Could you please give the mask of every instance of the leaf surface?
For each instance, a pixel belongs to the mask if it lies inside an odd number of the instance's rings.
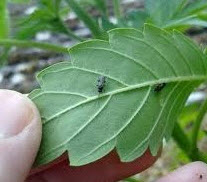
[[[173,29],[181,30],[183,31],[187,29],[192,26],[201,27],[205,27],[207,26],[206,21],[204,21],[200,15],[204,13],[205,12],[207,7],[207,3],[206,0],[198,0],[194,1],[186,0],[156,0],[158,1],[150,0],[146,0],[145,3],[145,13],[147,13],[149,17],[149,18],[146,19],[145,17],[139,16],[138,12],[136,13],[139,18],[136,23],[136,19],[132,25],[132,26],[137,27],[142,21],[149,22],[153,23],[153,24],[162,28],[174,30]],[[136,26],[133,25],[136,24]]]
[[[146,11],[150,16],[155,24],[161,26],[162,26],[179,14],[186,2],[186,0],[156,0],[158,1],[150,0],[146,0],[145,3],[145,7]]]
[[[107,154],[115,148],[120,156],[121,161],[128,162],[140,157],[149,147],[153,155],[156,155],[161,145],[163,138],[169,139],[173,128],[174,123],[184,105],[187,98],[194,88],[207,78],[207,68],[206,55],[190,40],[178,32],[169,33],[150,25],[145,25],[143,32],[133,29],[115,29],[109,32],[109,41],[93,40],[81,43],[70,49],[71,62],[63,62],[52,66],[42,71],[38,76],[38,78],[41,88],[32,92],[30,96],[39,108],[43,121],[43,138],[40,150],[36,161],[37,165],[45,164],[55,159],[66,151],[68,151],[70,160],[70,165],[78,166],[90,163],[99,159]],[[98,92],[96,85],[97,81],[100,76],[105,76],[106,80],[102,94]],[[159,84],[167,83],[162,89]]]

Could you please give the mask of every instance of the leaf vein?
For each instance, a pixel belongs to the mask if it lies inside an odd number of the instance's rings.
[[[139,41],[150,47],[152,49],[159,54],[162,59],[164,59],[173,72],[175,76],[178,76],[178,74],[173,66],[167,58],[165,58],[165,56],[154,47],[149,44],[141,39],[130,36],[124,36],[133,40]]]
[[[136,150],[148,140],[149,140],[151,136],[154,131],[155,127],[156,129],[157,124],[159,121],[160,117],[161,117],[166,105],[168,102],[172,94],[173,94],[174,90],[176,87],[175,88],[171,90],[167,97],[167,99],[166,99],[160,112],[151,130],[143,141],[129,153],[128,156],[132,155]]]
[[[163,137],[164,134],[170,119],[170,116],[175,104],[176,102],[177,104],[177,100],[183,92],[184,90],[185,92],[186,86],[187,88],[190,83],[189,83],[184,87],[183,87],[179,94],[177,96],[174,100],[170,109],[166,118],[167,118],[165,124],[164,129],[163,129],[161,134]]]
[[[127,122],[126,120],[126,124],[115,134],[110,138],[99,145],[94,149],[86,155],[79,159],[80,162],[82,159],[87,157],[94,153],[96,151],[100,149],[100,148],[108,143],[114,139],[129,125],[133,120],[138,113],[142,108],[146,102],[146,101],[149,97],[151,89],[151,88],[150,86],[144,98],[141,103],[136,110],[132,116]]]
[[[51,94],[66,95],[73,95],[82,97],[86,99],[90,98],[89,97],[78,93],[73,92],[69,92],[57,91],[44,91],[32,98],[34,100],[39,97],[45,94]]]
[[[202,68],[204,69],[204,73],[206,73],[207,72],[207,68],[205,62],[203,61],[205,61],[201,55],[200,51],[198,51],[198,49],[194,46],[196,45],[194,45],[190,42],[189,42],[184,38],[183,40],[189,45],[190,45],[191,48],[196,51],[199,56],[201,59],[201,60],[203,67]]]
[[[135,62],[135,63],[143,68],[149,72],[153,77],[158,79],[160,77],[158,76],[157,75],[157,74],[147,66],[138,60],[136,58],[136,60],[131,57],[127,55],[116,51],[111,49],[101,48],[89,47],[91,48],[87,47],[89,48],[78,48],[81,49],[91,49],[98,50],[102,50],[114,53],[125,58],[126,58],[131,61]]]
[[[192,70],[190,65],[186,58],[185,57],[181,52],[174,42],[175,41],[169,41],[166,37],[161,34],[159,35],[164,39],[171,45],[175,48],[178,53],[182,58],[188,69],[193,76],[194,74],[193,70]]]
[[[78,67],[72,67],[75,69],[82,70],[83,71],[92,73],[101,75],[111,79],[115,81],[120,83],[121,84],[126,87],[126,86],[130,86],[128,84],[122,81],[117,79],[118,78],[111,77],[110,75],[103,73],[102,73],[95,71],[84,68]]]
[[[58,149],[71,141],[84,129],[98,116],[105,108],[109,102],[111,100],[112,96],[109,96],[108,98],[101,108],[87,121],[89,122],[87,122],[80,128],[69,138],[65,141],[49,151],[46,153],[41,155],[43,156],[47,155]]]
[[[134,89],[141,88],[147,86],[152,86],[156,84],[166,83],[168,82],[185,81],[193,81],[193,79],[198,80],[206,80],[207,78],[207,76],[193,76],[189,77],[180,77],[172,78],[162,79],[155,81],[150,81],[135,85],[130,86],[125,88],[118,89],[114,91],[109,92],[101,95],[90,97],[91,98],[84,101],[78,103],[72,106],[67,108],[64,110],[60,112],[55,114],[49,118],[48,119],[45,123],[49,123],[48,122],[62,114],[79,106],[82,104],[84,104],[92,101],[97,99],[98,98],[105,97],[105,96],[117,94],[121,92],[129,91]]]
[[[111,79],[112,80],[113,80],[121,84],[126,87],[127,86],[131,86],[126,83],[118,79],[111,76],[110,75],[103,72],[93,71],[95,70],[91,70],[84,68],[82,68],[75,66],[72,67],[59,69],[58,71],[54,71],[51,73],[58,73],[62,71],[73,70],[73,69],[80,70],[91,73],[104,76]]]

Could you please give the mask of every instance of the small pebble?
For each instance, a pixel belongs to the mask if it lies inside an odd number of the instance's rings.
[[[3,82],[4,77],[3,74],[0,73],[0,83]]]
[[[26,9],[24,13],[27,15],[29,15],[33,13],[37,8],[36,6],[31,6],[33,7],[28,7],[30,8]]]
[[[199,92],[193,92],[189,97],[186,104],[188,105],[189,104],[202,101],[205,99],[206,95],[206,93],[202,91],[197,91]]]
[[[19,73],[18,73],[14,75],[10,78],[10,80],[13,85],[17,85],[20,84],[25,81],[25,76],[23,74]]]
[[[48,40],[51,38],[51,33],[47,31],[42,32],[38,33],[37,33],[35,38],[36,38],[37,41],[41,41]]]

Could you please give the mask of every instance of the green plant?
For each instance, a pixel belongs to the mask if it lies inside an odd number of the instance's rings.
[[[20,25],[20,29],[17,33],[17,38],[22,39],[27,39],[32,37],[37,33],[41,31],[46,31],[46,30],[58,33],[64,34],[70,38],[75,39],[79,41],[83,40],[82,38],[75,35],[65,24],[63,20],[63,17],[69,12],[69,8],[63,8],[62,1],[63,0],[50,0],[52,1],[44,0],[39,0],[39,3],[36,10],[27,17],[26,18],[22,18],[20,22],[18,24]]]
[[[108,9],[107,8],[107,1],[103,0],[81,0],[77,1],[73,0],[38,0],[37,9],[27,17],[24,17],[17,21],[16,26],[17,32],[13,35],[9,37],[9,21],[6,3],[8,1],[2,0],[0,8],[3,13],[0,19],[2,29],[0,30],[4,37],[0,36],[0,45],[5,47],[14,45],[17,46],[27,45],[29,47],[35,47],[47,49],[47,45],[40,46],[41,43],[34,43],[29,39],[33,38],[36,33],[47,30],[57,33],[64,34],[70,38],[79,41],[83,41],[83,38],[74,34],[72,30],[64,23],[64,18],[68,12],[75,12],[81,22],[82,21],[91,32],[94,38],[106,40],[108,39],[106,31],[110,30],[117,27],[128,27],[141,28],[145,22],[148,22],[162,28],[169,29],[174,29],[185,30],[193,26],[207,27],[206,19],[207,15],[206,12],[207,4],[205,0],[197,0],[192,2],[189,0],[169,0],[161,0],[157,1],[149,0],[145,0],[145,10],[138,10],[128,13],[123,13],[120,0],[113,0],[114,14],[117,20],[117,23],[110,22]],[[100,16],[94,18],[84,8],[85,5],[94,6],[100,11]],[[21,0],[11,0],[11,2],[19,3],[26,2]],[[63,47],[56,51],[64,49]],[[51,50],[49,46],[47,50]],[[12,37],[12,39],[7,39]],[[24,40],[24,42],[20,41]]]
[[[105,33],[99,28],[97,23],[91,17],[80,5],[80,4],[75,1],[51,0],[52,1],[44,0],[39,0],[36,8],[34,12],[29,15],[28,17],[24,17],[19,20],[17,18],[15,27],[17,30],[15,34],[11,36],[8,36],[10,27],[9,26],[9,19],[7,7],[7,0],[5,0],[0,3],[1,12],[3,12],[0,17],[0,22],[2,28],[0,34],[0,45],[6,47],[7,51],[3,51],[4,58],[0,59],[3,66],[7,53],[10,49],[9,48],[10,46],[31,47],[36,47],[42,49],[59,52],[61,53],[65,53],[66,48],[64,47],[51,44],[47,44],[40,42],[35,42],[31,40],[38,32],[48,30],[46,31],[51,31],[55,33],[64,34],[70,38],[79,41],[83,41],[83,38],[74,34],[72,30],[65,24],[64,20],[64,16],[72,9],[79,17],[88,27],[94,35],[96,37],[103,38],[105,39],[104,35]],[[106,10],[104,10],[104,5],[104,1],[100,0],[95,1],[97,6],[102,8],[102,12],[104,11],[104,15],[106,15]],[[12,3],[21,3],[25,1],[19,0],[13,0]],[[65,7],[66,2],[69,6]],[[56,47],[58,49],[52,49]]]
[[[207,79],[206,73],[207,69],[206,55],[191,41],[181,34],[177,32],[169,33],[150,25],[146,25],[143,32],[132,29],[116,29],[109,32],[109,41],[94,40],[85,42],[77,45],[69,50],[72,61],[58,64],[43,70],[38,76],[41,88],[31,93],[30,96],[40,109],[43,120],[43,139],[39,154],[36,163],[38,166],[49,162],[61,155],[67,150],[70,155],[70,164],[77,166],[86,164],[97,160],[116,148],[121,160],[125,162],[133,161],[140,156],[149,148],[152,154],[156,155],[164,138],[169,139],[174,128],[174,124],[190,93],[201,83]],[[176,123],[173,135],[183,149],[187,151],[189,156],[196,159],[206,160],[200,153],[190,152],[194,150],[196,146],[191,146],[178,124]],[[97,78],[102,75],[106,77],[106,81],[103,94],[99,94],[96,87]],[[206,105],[204,104],[198,124],[203,115]]]
[[[206,17],[206,12],[207,4],[206,0],[197,0],[193,1],[187,0],[156,0],[158,1],[150,0],[145,0],[145,9],[143,10],[135,10],[127,13],[126,16],[126,20],[124,20],[128,26],[132,26],[136,28],[138,28],[143,27],[143,23],[148,22],[153,24],[159,27],[172,30],[175,29],[182,30],[182,31],[194,26],[206,27],[207,26]]]

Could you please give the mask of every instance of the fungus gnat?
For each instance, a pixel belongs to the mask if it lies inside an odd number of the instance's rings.
[[[96,85],[99,93],[102,93],[105,85],[106,79],[106,77],[104,76],[99,76],[99,77],[97,81],[97,85]]]
[[[162,84],[157,84],[154,89],[154,92],[160,92],[166,85],[166,83],[160,83]]]

